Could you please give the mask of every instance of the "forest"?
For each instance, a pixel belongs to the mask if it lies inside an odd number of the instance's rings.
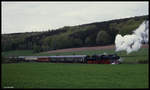
[[[38,32],[31,32],[17,33],[5,34],[1,34],[1,45],[2,51],[19,50],[32,50],[36,53],[44,51],[47,51],[59,49],[70,48],[80,47],[101,46],[114,44],[115,38],[116,35],[119,34],[123,35],[130,34],[145,20],[148,19],[148,15],[143,15],[145,16],[138,16],[127,18],[112,20],[100,22],[97,22],[85,24],[73,26],[65,26],[61,28],[50,30]]]

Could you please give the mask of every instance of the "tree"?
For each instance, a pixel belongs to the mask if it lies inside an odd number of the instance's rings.
[[[82,45],[82,40],[77,38],[69,37],[68,35],[62,34],[63,35],[58,35],[52,38],[51,43],[52,50],[53,49],[57,49],[68,48],[77,47]]]
[[[88,36],[85,40],[85,44],[88,46],[91,46],[92,45],[94,41],[89,37]]]
[[[42,46],[42,51],[46,51],[51,50],[51,43],[52,39],[51,36],[49,36],[41,40]]]
[[[109,35],[106,31],[102,30],[104,31],[99,31],[98,35],[97,33],[96,44],[101,45],[106,45],[110,44],[111,40]]]
[[[41,51],[41,47],[38,45],[34,44],[33,48],[33,52],[36,53],[40,52]]]
[[[82,40],[78,38],[71,38],[70,36],[70,43],[72,43],[72,46],[70,47],[81,47],[83,44]]]

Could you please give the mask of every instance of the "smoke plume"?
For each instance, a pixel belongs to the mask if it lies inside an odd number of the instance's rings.
[[[142,44],[143,43],[147,43],[149,42],[148,38],[149,40],[149,21],[144,21],[137,29],[133,31],[133,34],[129,35],[122,36],[119,34],[116,35],[115,41],[116,51],[120,51],[125,50],[127,53],[128,54],[134,51],[138,51],[140,48]]]

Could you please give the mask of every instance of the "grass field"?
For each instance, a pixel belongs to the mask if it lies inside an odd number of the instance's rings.
[[[2,52],[3,57],[4,56],[24,56],[33,55],[34,54],[32,50],[12,50],[14,51],[10,51]]]
[[[90,64],[76,64],[50,63],[21,63],[17,64],[2,64],[2,88],[12,87],[17,88],[148,88],[148,64],[122,64],[118,65]]]

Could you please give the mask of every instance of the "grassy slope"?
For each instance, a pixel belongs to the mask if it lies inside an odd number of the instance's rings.
[[[44,63],[24,63],[20,64],[3,64],[2,67],[2,87],[12,86],[15,88],[148,88],[148,64],[128,64],[112,65],[108,65],[88,64],[64,64]]]

